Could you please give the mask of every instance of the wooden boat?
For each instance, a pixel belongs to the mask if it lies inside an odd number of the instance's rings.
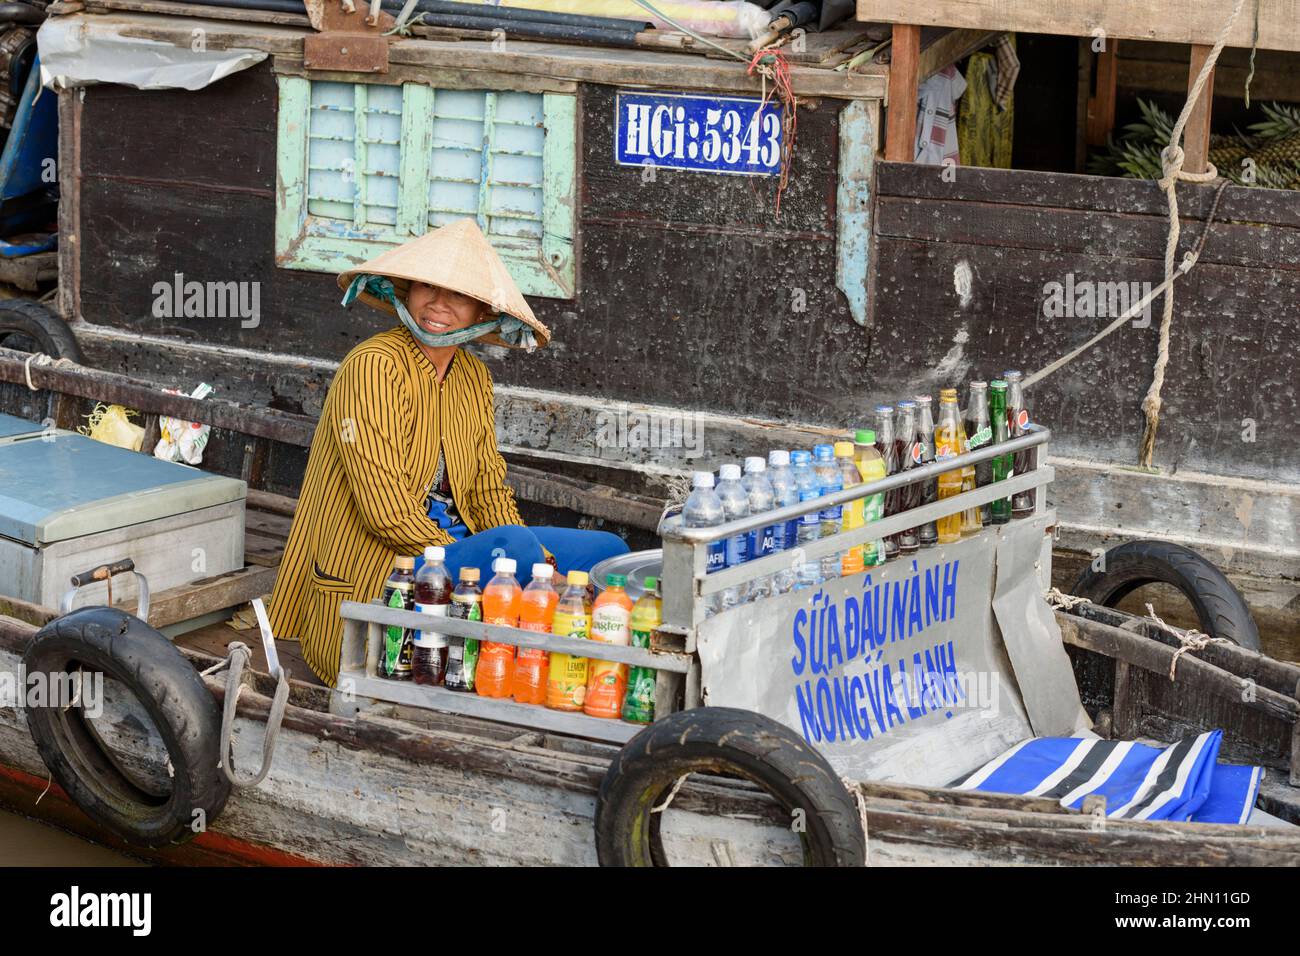
[[[347,718],[331,712],[328,689],[294,678],[269,777],[256,787],[233,792],[223,812],[189,843],[156,851],[127,845],[91,821],[50,782],[21,712],[0,705],[0,803],[105,844],[158,862],[182,864],[595,864],[593,825],[598,790],[619,748],[569,734],[541,732],[503,722],[398,706],[378,707]],[[1180,658],[1176,683],[1166,677],[1177,642],[1154,626],[1118,611],[1086,605],[1057,615],[1087,705],[1101,733],[1169,740],[1193,729],[1223,728],[1227,758],[1266,766],[1259,806],[1284,820],[1300,824],[1299,667],[1233,646],[1212,646]],[[1063,809],[1052,800],[864,781],[854,785],[865,817],[869,861],[874,864],[1052,864],[1293,865],[1300,862],[1300,832],[1291,828],[1113,821]],[[801,846],[779,805],[752,783],[731,777],[696,776],[687,781],[664,812],[661,834],[671,862],[711,865],[787,864],[801,861]],[[203,581],[154,596],[151,622],[164,628],[226,615],[253,595],[267,592],[293,501],[253,489],[249,497],[247,567],[221,579]],[[74,416],[78,397],[126,401],[150,415],[200,416],[192,401],[125,378],[85,369],[31,368],[34,384],[51,391],[57,416]],[[213,460],[222,461],[221,442],[236,432],[247,462],[259,459],[258,443],[305,441],[310,429],[298,417],[205,401],[201,417],[217,426]],[[631,500],[615,490],[550,479],[527,475],[517,487],[531,503],[626,518],[650,502]],[[238,703],[234,753],[240,766],[256,766],[275,684],[259,650]],[[0,672],[14,673],[32,635],[58,612],[11,599],[0,599]],[[222,621],[179,633],[174,642],[200,672],[220,664],[232,639],[258,646],[255,629],[237,631]],[[162,773],[141,722],[125,706],[103,723],[104,740],[132,757],[141,776]],[[0,378],[12,382],[24,373],[20,357],[0,354]],[[279,645],[290,675],[307,676],[290,643]],[[224,673],[202,678],[219,701],[228,693]]]

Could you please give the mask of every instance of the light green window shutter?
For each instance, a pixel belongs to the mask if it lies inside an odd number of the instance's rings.
[[[424,231],[464,217],[476,219],[526,295],[571,298],[575,293],[574,225],[575,215],[575,96],[504,91],[436,90],[418,83],[398,87],[369,84],[347,84],[280,77],[280,167],[277,218],[277,259],[283,267],[337,272]]]

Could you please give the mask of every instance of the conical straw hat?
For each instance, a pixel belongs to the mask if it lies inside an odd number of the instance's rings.
[[[464,218],[390,250],[338,276],[338,285],[345,291],[358,274],[382,275],[392,280],[396,295],[405,302],[412,280],[443,287],[472,297],[487,304],[494,314],[505,313],[521,320],[535,331],[539,347],[546,345],[550,338],[549,330],[535,316],[498,255],[473,219]],[[357,298],[391,315],[397,316],[392,305],[362,290]],[[490,332],[479,340],[509,347],[509,343]]]

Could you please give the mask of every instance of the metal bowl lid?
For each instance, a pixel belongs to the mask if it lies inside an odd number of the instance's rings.
[[[611,574],[621,574],[627,578],[626,591],[632,600],[638,599],[646,590],[645,580],[649,577],[661,577],[663,562],[663,549],[651,549],[614,556],[598,563],[591,569],[591,578],[598,592],[604,590],[607,576]]]

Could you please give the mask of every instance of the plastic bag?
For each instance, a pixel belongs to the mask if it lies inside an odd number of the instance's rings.
[[[99,403],[87,418],[88,425],[79,427],[78,432],[101,442],[134,451],[141,450],[145,431],[143,427],[133,424],[128,419],[133,416],[138,418],[140,414],[119,404],[109,406]]]
[[[696,32],[724,38],[755,38],[764,32],[771,17],[764,8],[741,0],[656,0],[652,5],[665,16]],[[509,8],[520,8],[562,13],[609,17],[653,23],[657,29],[674,30],[674,26],[654,15],[632,0],[471,0],[480,3]]]
[[[160,438],[153,451],[154,457],[169,461],[183,461],[189,465],[201,464],[203,451],[209,438],[210,426],[197,422],[186,421],[166,416],[159,416]],[[201,399],[211,394],[215,388],[202,382],[191,394],[190,398]],[[176,390],[166,389],[169,394],[184,394]]]

